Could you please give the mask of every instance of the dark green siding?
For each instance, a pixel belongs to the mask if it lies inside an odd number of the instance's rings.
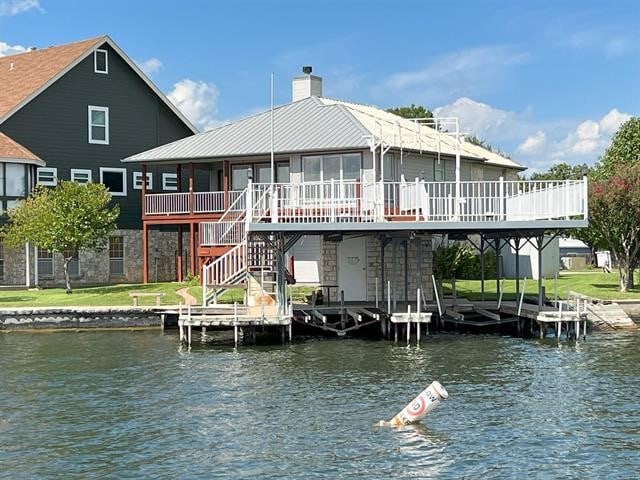
[[[100,180],[99,167],[128,168],[127,181],[128,193],[127,197],[113,197],[121,206],[121,214],[118,223],[119,228],[141,228],[140,190],[133,190],[132,172],[141,170],[139,166],[132,166],[121,163],[121,159],[136,153],[191,135],[191,131],[110,47],[103,47],[109,50],[109,71],[107,75],[93,72],[93,55],[89,56],[0,126],[2,131],[46,161],[48,167],[57,167],[59,179],[70,179],[71,168],[91,169],[94,182]],[[109,145],[88,144],[88,105],[109,107]],[[148,170],[153,173],[154,192],[162,192],[161,171],[175,172],[175,168],[164,170],[155,167]]]

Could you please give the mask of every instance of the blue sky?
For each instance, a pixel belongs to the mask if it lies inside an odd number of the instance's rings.
[[[269,108],[269,78],[272,71],[276,79],[276,104],[290,101],[290,78],[308,63],[324,80],[324,95],[386,107],[417,103],[443,114],[460,116],[463,130],[481,136],[533,169],[545,169],[554,162],[593,163],[607,146],[611,135],[622,121],[640,112],[640,1],[477,1],[437,2],[433,1],[317,0],[309,2],[283,0],[193,1],[158,1],[0,0],[0,56],[32,46],[43,47],[107,34],[149,73],[154,82],[201,128],[207,128]]]

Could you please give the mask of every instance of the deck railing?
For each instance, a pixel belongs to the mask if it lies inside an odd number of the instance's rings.
[[[182,215],[192,213],[201,214],[225,212],[231,206],[233,206],[233,211],[244,211],[246,207],[243,196],[243,191],[229,191],[225,202],[225,192],[221,191],[213,191],[211,192],[187,192],[155,194],[146,194],[144,198],[144,215]]]
[[[246,195],[243,191],[230,191],[226,199],[224,192],[208,192],[149,194],[145,196],[145,215],[202,214],[227,212],[219,221],[235,220],[240,211],[249,223],[265,221],[285,223],[302,223],[410,221],[441,222],[484,222],[546,220],[576,218],[587,219],[587,180],[547,181],[503,181],[429,182],[417,180],[411,181],[369,183],[357,181],[336,181],[268,184],[264,183],[251,183]],[[219,240],[224,241],[228,235],[216,230]]]
[[[484,181],[448,182],[427,182],[416,179],[415,181],[364,183],[357,181],[333,181],[292,184],[250,184],[254,205],[246,212],[250,223],[259,218],[268,221],[286,223],[315,223],[389,221],[462,222],[485,222],[547,220],[576,218],[587,219],[587,180],[545,181]]]

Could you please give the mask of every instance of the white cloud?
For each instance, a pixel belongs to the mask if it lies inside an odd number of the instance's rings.
[[[146,75],[150,76],[150,75],[159,71],[163,68],[163,63],[158,59],[153,57],[141,62],[135,62],[143,71]]]
[[[10,45],[4,42],[0,42],[0,57],[24,52],[26,51],[26,48],[20,45]]]
[[[511,130],[518,125],[518,116],[515,112],[499,109],[466,97],[462,97],[449,104],[435,108],[433,112],[436,116],[447,117],[458,117],[460,121],[460,128],[463,133],[469,133],[485,139],[490,138],[494,140],[507,138],[513,135]]]
[[[544,147],[546,143],[546,133],[540,130],[532,135],[530,135],[518,146],[517,151],[518,153],[527,154],[532,154],[541,152]]]
[[[616,132],[622,124],[631,118],[631,115],[621,112],[614,108],[605,115],[599,122],[599,126],[603,133],[608,135],[612,135],[616,133]]]
[[[475,95],[487,90],[495,89],[499,82],[505,78],[507,69],[513,65],[525,63],[529,58],[528,54],[517,51],[513,47],[503,46],[473,48],[447,54],[436,59],[426,66],[413,70],[395,73],[379,84],[372,87],[371,94],[379,98],[393,96],[395,102],[407,100],[432,104],[438,102],[447,101],[456,96],[467,95]]]
[[[6,0],[4,1],[0,1],[0,16],[13,16],[35,9],[42,12],[44,11],[40,5],[39,0]]]
[[[202,81],[196,81],[189,79],[183,79],[176,83],[173,89],[167,96],[185,116],[200,129],[204,131],[217,127],[223,122],[216,119],[219,90],[215,84]]]
[[[601,26],[567,33],[566,28],[559,28],[553,34],[557,39],[556,44],[579,50],[587,50],[603,52],[606,56],[613,57],[624,55],[638,50],[640,38],[637,31],[626,31],[618,27]]]

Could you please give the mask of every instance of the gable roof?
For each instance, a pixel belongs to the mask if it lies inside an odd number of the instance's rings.
[[[387,146],[408,151],[430,152],[451,155],[456,155],[456,139],[434,129],[385,111],[376,107],[351,103],[319,97],[309,97],[274,109],[274,152],[285,153],[369,148],[369,139],[373,136],[384,141]],[[237,121],[221,127],[128,157],[122,162],[164,161],[239,156],[263,155],[270,153],[271,112],[267,111],[260,114]],[[521,165],[484,148],[462,140],[461,147],[461,156],[483,161],[489,164],[516,169],[525,169]]]
[[[19,110],[97,49],[108,44],[138,75],[152,90],[194,133],[199,132],[191,123],[142,71],[107,35],[68,44],[50,47],[7,56],[0,58],[0,123],[2,123]]]
[[[39,166],[44,166],[45,162],[32,152],[5,134],[0,131],[0,162],[5,162],[26,163],[35,164]]]

